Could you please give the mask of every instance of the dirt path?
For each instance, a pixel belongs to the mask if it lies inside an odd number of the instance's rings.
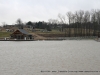
[[[32,34],[34,36],[34,40],[45,40],[47,38],[42,36],[41,36],[34,33],[29,33]]]

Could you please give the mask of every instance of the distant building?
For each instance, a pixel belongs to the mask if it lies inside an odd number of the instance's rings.
[[[15,30],[13,29],[6,29],[6,32],[13,32]]]
[[[13,27],[16,27],[16,25],[4,25],[3,27],[7,29],[9,29]]]
[[[26,31],[27,30],[21,29],[19,29],[15,31],[10,35],[11,37],[11,39],[33,39],[33,36]]]

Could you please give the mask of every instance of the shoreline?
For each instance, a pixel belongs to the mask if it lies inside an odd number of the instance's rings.
[[[98,41],[100,38],[99,38],[96,36],[87,36],[83,37],[48,37],[42,38],[44,37],[37,38],[37,37],[33,39],[16,39],[4,38],[0,39],[0,41],[40,41],[43,40],[41,41],[51,40],[49,41],[60,40],[58,41],[63,40],[93,40]]]
[[[27,39],[28,40],[20,39],[5,39],[7,40],[3,39],[0,39],[0,41],[57,41],[70,40],[92,40],[99,41],[99,39],[97,38],[48,38],[46,39],[29,39],[31,40]]]

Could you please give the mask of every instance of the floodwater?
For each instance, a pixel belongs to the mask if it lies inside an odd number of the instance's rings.
[[[21,41],[0,41],[0,75],[99,75],[100,73],[100,42],[99,42],[92,40],[67,40],[65,41]]]

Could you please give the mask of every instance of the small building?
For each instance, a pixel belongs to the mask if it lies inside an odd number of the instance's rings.
[[[11,29],[6,29],[6,32],[13,32],[15,30]]]
[[[11,39],[33,39],[33,36],[26,31],[27,30],[21,29],[19,29],[15,31],[10,35]]]

